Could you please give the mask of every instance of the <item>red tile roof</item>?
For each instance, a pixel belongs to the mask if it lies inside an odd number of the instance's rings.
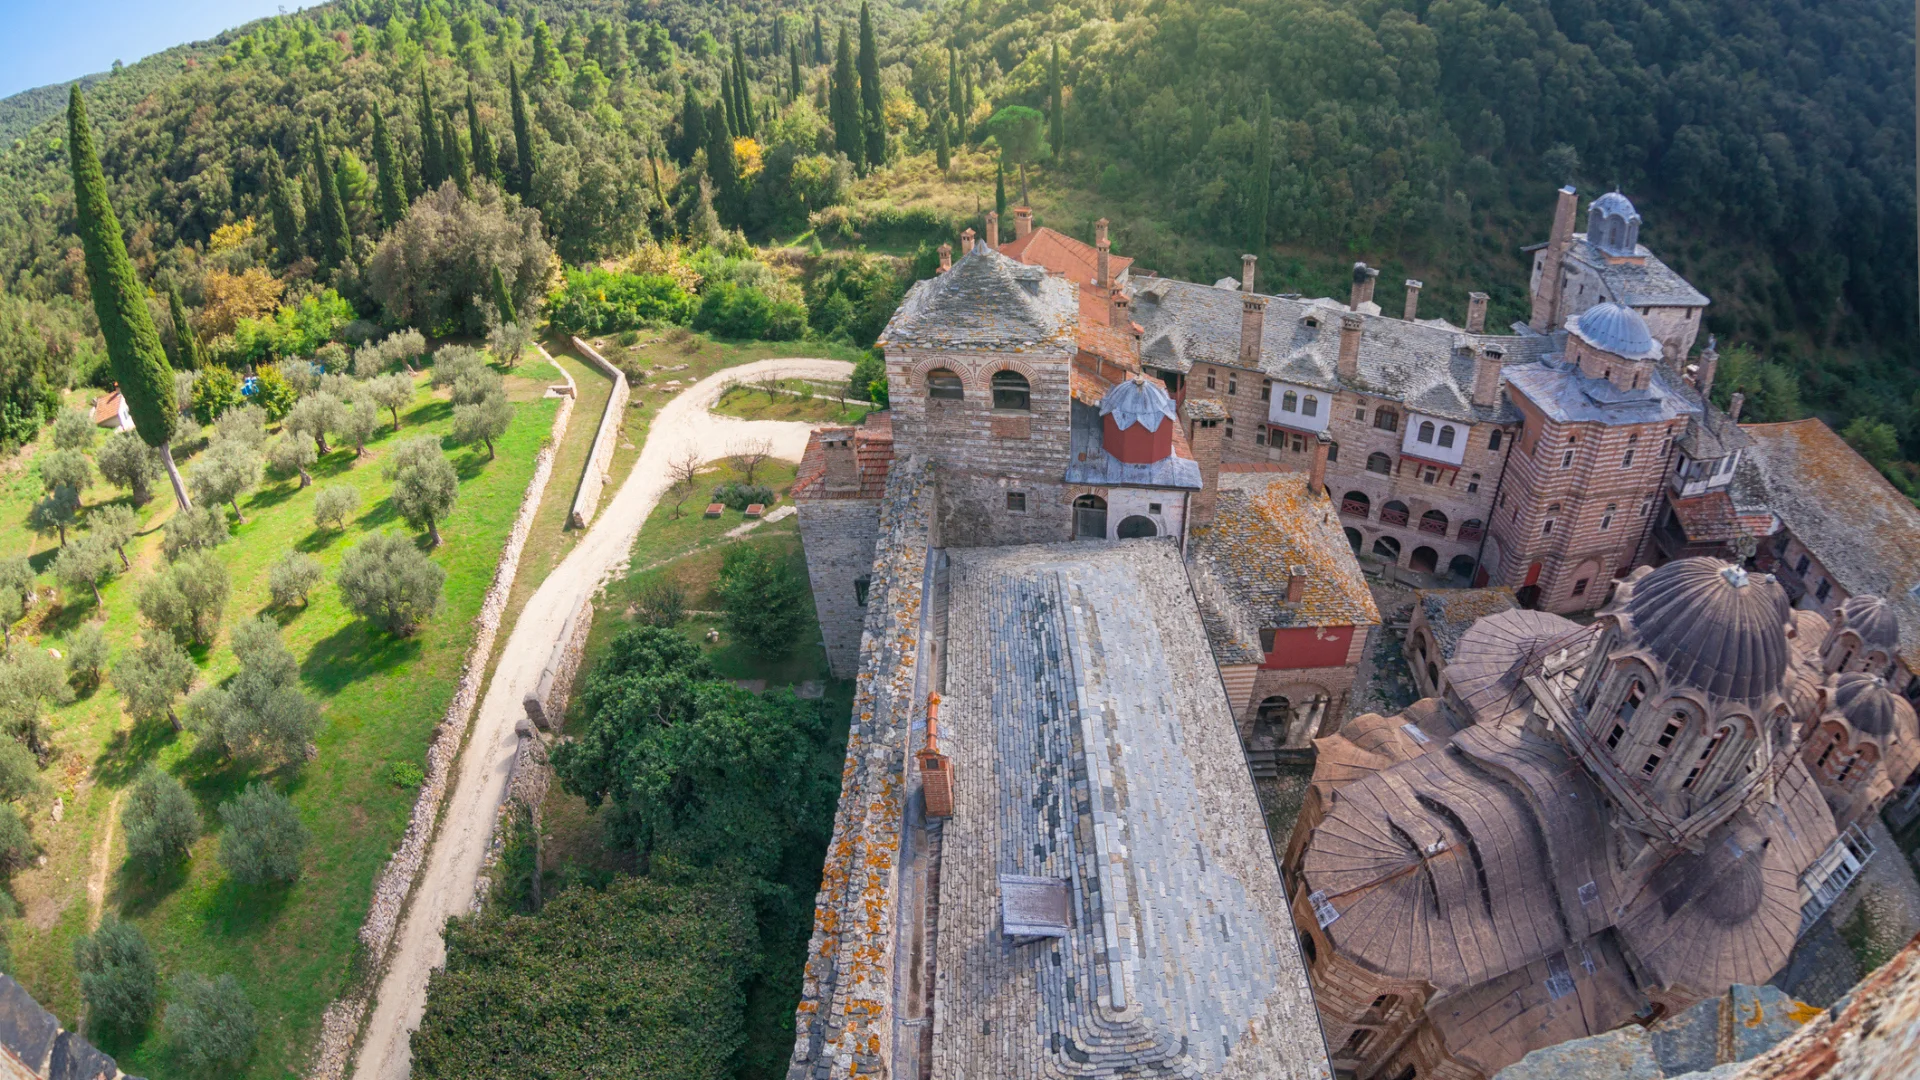
[[[822,499],[879,499],[884,492],[893,456],[893,441],[890,412],[880,411],[868,415],[861,424],[852,428],[829,426],[814,429],[802,456],[792,494],[795,501]],[[824,431],[847,431],[854,432],[856,461],[861,475],[859,490],[827,492],[824,483],[825,463],[819,436]]]
[[[1726,491],[1720,490],[1689,498],[1673,500],[1673,510],[1689,541],[1697,543],[1732,540],[1736,533],[1736,521],[1732,499]]]
[[[1045,227],[1032,230],[1027,236],[1001,245],[1000,252],[1022,263],[1039,266],[1063,274],[1076,284],[1085,285],[1093,282],[1097,271],[1097,251],[1092,245]],[[1109,254],[1109,273],[1114,279],[1120,277],[1133,262],[1132,258]]]
[[[116,388],[99,399],[95,404],[92,415],[92,420],[96,427],[111,424],[117,426],[122,396]]]

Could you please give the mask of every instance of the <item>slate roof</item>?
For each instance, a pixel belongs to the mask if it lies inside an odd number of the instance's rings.
[[[1002,244],[1000,252],[1012,259],[1059,273],[1076,284],[1089,284],[1095,280],[1097,272],[1097,250],[1094,246],[1047,227],[1033,229],[1026,237]],[[1132,258],[1109,253],[1109,275],[1118,281],[1133,263]]]
[[[1373,626],[1380,615],[1329,499],[1307,493],[1307,474],[1228,465],[1221,468],[1217,515],[1211,525],[1189,527],[1188,564],[1213,652],[1221,664],[1252,663],[1264,660],[1259,631],[1300,627]],[[1293,605],[1286,602],[1290,566],[1308,567],[1302,599]]]
[[[884,492],[893,456],[893,442],[890,411],[869,413],[859,425],[850,429],[832,426],[815,428],[810,434],[791,490],[793,499],[879,499]],[[827,492],[824,487],[825,461],[820,442],[821,432],[853,430],[855,442],[855,459],[861,474],[860,490]]]
[[[1743,512],[1752,507],[1768,508],[1818,559],[1837,583],[1851,595],[1876,594],[1885,599],[1898,617],[1900,631],[1898,655],[1909,671],[1920,673],[1920,571],[1920,510],[1821,420],[1812,418],[1788,423],[1742,425],[1754,442],[1734,473],[1733,498]]]
[[[1556,422],[1594,422],[1610,424],[1642,424],[1698,415],[1702,408],[1699,396],[1677,375],[1663,365],[1654,365],[1648,387],[1622,390],[1607,380],[1583,375],[1577,365],[1557,356],[1518,366],[1509,364],[1504,371],[1505,380]]]
[[[1726,413],[1702,400],[1702,411],[1691,418],[1685,430],[1677,442],[1679,448],[1695,461],[1709,461],[1726,457],[1751,445],[1752,441]]]
[[[9,976],[0,973],[0,1073],[9,1076],[17,1075],[6,1058],[23,1063],[32,1075],[61,1080],[139,1080],[121,1073],[114,1059],[94,1047],[77,1032],[62,1029],[58,1019],[38,1004],[30,994]]]
[[[1695,543],[1722,542],[1732,540],[1741,529],[1736,517],[1731,496],[1724,490],[1716,490],[1697,496],[1671,500],[1671,505],[1688,541]]]
[[[1023,264],[980,244],[945,272],[915,284],[888,323],[878,343],[883,347],[910,347],[1021,350],[1069,343],[1077,321],[1078,287],[1037,267]]]
[[[1076,398],[1072,403],[1069,460],[1063,479],[1070,484],[1103,486],[1171,488],[1185,490],[1198,490],[1203,486],[1200,471],[1178,423],[1174,428],[1173,453],[1158,461],[1144,464],[1123,462],[1105,451],[1102,418],[1098,408]]]
[[[1414,595],[1423,612],[1426,623],[1438,646],[1442,663],[1452,660],[1458,643],[1476,621],[1498,613],[1518,609],[1513,588],[1500,586],[1474,589],[1449,589],[1415,590]]]
[[[1364,313],[1358,378],[1349,389],[1400,402],[1421,413],[1465,421],[1510,421],[1518,418],[1508,403],[1485,408],[1472,404],[1474,343],[1503,353],[1508,372],[1553,350],[1553,340],[1545,336],[1470,335],[1439,320],[1406,320]],[[1155,277],[1134,287],[1131,317],[1142,329],[1141,363],[1158,369],[1188,372],[1196,362],[1238,366],[1243,293],[1233,290]],[[1330,390],[1339,388],[1337,368],[1341,319],[1348,309],[1334,300],[1267,296],[1259,364],[1261,372],[1276,380]],[[1317,327],[1306,326],[1308,316],[1319,322]]]
[[[1643,245],[1637,245],[1632,261],[1616,260],[1587,239],[1587,233],[1575,233],[1565,255],[1599,276],[1608,293],[1615,302],[1631,307],[1706,307],[1711,300]]]

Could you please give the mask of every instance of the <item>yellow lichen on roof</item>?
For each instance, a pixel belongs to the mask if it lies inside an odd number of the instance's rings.
[[[1194,530],[1201,541],[1202,556],[1239,604],[1275,609],[1255,613],[1261,627],[1373,625],[1380,621],[1376,605],[1327,496],[1308,494],[1306,474],[1296,473],[1223,474],[1219,510],[1213,525]],[[1291,566],[1306,566],[1306,578],[1300,602],[1285,603]]]

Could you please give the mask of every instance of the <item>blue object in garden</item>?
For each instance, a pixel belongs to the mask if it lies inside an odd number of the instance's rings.
[[[242,383],[241,391],[244,396],[251,396],[255,394],[257,387],[257,377],[253,376],[248,376]]]

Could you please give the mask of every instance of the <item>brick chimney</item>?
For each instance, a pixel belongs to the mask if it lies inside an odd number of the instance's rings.
[[[1241,284],[1241,292],[1249,294],[1255,292],[1256,278],[1257,256],[1250,254],[1243,254],[1242,259],[1243,266]]]
[[[1016,239],[1024,239],[1032,232],[1032,209],[1023,205],[1015,208],[1013,212],[1016,232]]]
[[[1308,566],[1295,564],[1289,567],[1286,596],[1286,602],[1290,604],[1296,604],[1301,601],[1308,571]]]
[[[940,258],[940,272],[944,273],[952,268],[952,248],[951,244],[942,243],[938,250]]]
[[[1096,269],[1096,285],[1103,289],[1111,288],[1109,222],[1103,217],[1095,223]]]
[[[1114,288],[1108,291],[1108,312],[1109,324],[1114,330],[1132,334],[1132,325],[1130,315],[1130,300],[1122,289]]]
[[[1710,335],[1707,345],[1702,352],[1695,379],[1696,385],[1704,400],[1708,395],[1715,377],[1718,357],[1716,335]]]
[[[862,486],[855,448],[855,429],[850,427],[822,428],[818,435],[824,462],[823,491],[831,493],[858,492]]]
[[[1350,295],[1350,310],[1360,311],[1361,305],[1372,301],[1375,280],[1378,275],[1378,271],[1369,267],[1363,262],[1355,262],[1353,270],[1352,285]]]
[[[1355,381],[1358,376],[1358,364],[1364,324],[1363,316],[1350,312],[1342,315],[1337,370],[1339,378],[1344,381]]]
[[[1529,324],[1537,332],[1545,333],[1559,322],[1561,273],[1565,253],[1571,243],[1577,206],[1577,189],[1569,185],[1559,189],[1550,237],[1544,250],[1538,286],[1532,295],[1532,307]]]
[[[1332,440],[1324,430],[1316,435],[1312,462],[1308,482],[1308,494],[1317,498],[1328,494],[1325,481],[1325,476]]]
[[[1420,291],[1423,287],[1423,282],[1416,279],[1407,279],[1405,283],[1406,295],[1403,317],[1406,321],[1414,321],[1417,317],[1417,310]]]
[[[976,235],[975,231],[969,227],[962,232],[961,237],[961,251],[963,256],[970,254],[972,251],[975,243]]]
[[[985,242],[988,248],[997,250],[999,246],[998,215],[996,211],[988,211],[985,216]]]
[[[1465,331],[1476,334],[1484,333],[1488,298],[1487,293],[1475,291],[1469,293]]]
[[[1221,425],[1227,415],[1220,402],[1210,399],[1190,399],[1187,404],[1188,436],[1190,448],[1201,474],[1202,488],[1190,496],[1187,524],[1204,526],[1212,524],[1217,510],[1218,482],[1223,434]]]
[[[1264,310],[1268,301],[1267,297],[1251,294],[1243,294],[1241,327],[1238,360],[1239,365],[1244,368],[1258,370],[1261,353],[1264,319]]]
[[[924,747],[916,754],[922,775],[922,788],[925,816],[929,818],[947,818],[952,816],[954,807],[953,780],[950,759],[940,751],[938,740],[938,717],[941,698],[936,691],[928,695],[926,737]]]
[[[1491,407],[1498,405],[1503,354],[1496,350],[1475,346],[1473,351],[1474,359],[1474,378],[1471,399],[1476,406]]]
[[[1731,395],[1727,411],[1728,421],[1737,423],[1744,404],[1745,395],[1739,391]]]

